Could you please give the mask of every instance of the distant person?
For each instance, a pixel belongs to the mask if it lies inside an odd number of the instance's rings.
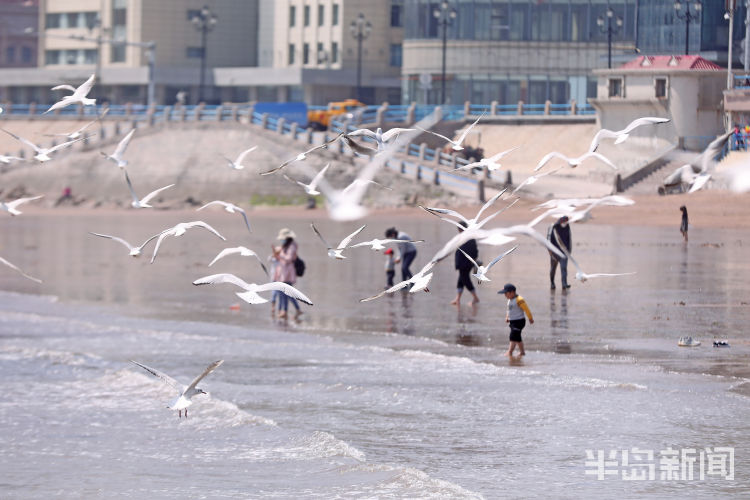
[[[57,206],[64,202],[73,200],[72,191],[71,187],[65,187],[61,195],[57,200],[54,205]]]
[[[395,261],[394,252],[392,248],[388,248],[384,253],[386,257],[385,265],[386,279],[386,289],[394,286],[395,266]]]
[[[413,275],[410,270],[410,266],[415,259],[417,254],[417,248],[415,244],[411,242],[412,238],[406,233],[398,231],[394,226],[385,231],[385,238],[403,240],[397,243],[399,254],[395,262],[397,263],[401,262],[401,272],[403,281],[410,279]]]
[[[450,304],[459,306],[464,287],[473,295],[472,304],[478,303],[479,299],[475,291],[474,285],[471,280],[471,272],[475,264],[466,255],[470,256],[472,259],[476,260],[478,256],[478,251],[477,244],[475,239],[469,239],[455,251],[454,260],[455,269],[458,270],[457,290],[457,294],[455,298]],[[459,233],[462,232],[467,225],[463,220],[458,223],[462,226],[458,228]]]
[[[519,346],[519,354],[524,357],[525,351],[521,334],[526,322],[525,317],[528,317],[529,323],[533,325],[534,321],[531,311],[522,296],[517,295],[515,285],[508,283],[497,293],[503,293],[508,300],[505,320],[509,325],[510,329],[509,342],[509,347],[505,355],[512,356],[516,347]]]
[[[688,243],[688,226],[689,228],[688,215],[687,210],[685,204],[679,208],[682,212],[681,222],[680,227],[680,231],[684,238],[684,242]]]
[[[187,93],[183,90],[181,90],[177,92],[176,97],[176,102],[178,106],[184,106],[186,103],[187,97]]]
[[[745,150],[747,149],[745,143],[743,133],[739,126],[740,125],[735,125],[733,133],[733,137],[735,141],[735,150],[741,150],[739,149]]]
[[[569,217],[563,216],[548,229],[547,238],[551,244],[561,251],[566,257],[561,257],[549,250],[550,258],[550,275],[551,289],[555,290],[555,277],[557,268],[559,263],[563,290],[571,287],[567,281],[567,266],[568,260],[567,256],[572,252],[572,244],[571,231],[569,225]]]
[[[273,257],[277,259],[278,261],[273,277],[273,281],[279,281],[291,285],[296,284],[297,276],[295,266],[295,262],[297,255],[298,246],[295,240],[296,235],[293,231],[287,228],[282,228],[279,233],[277,239],[283,242],[281,246],[277,247],[272,246]],[[296,319],[302,313],[296,299],[288,296],[282,292],[279,298],[279,318],[287,318],[288,310],[288,304],[290,300],[296,309]]]

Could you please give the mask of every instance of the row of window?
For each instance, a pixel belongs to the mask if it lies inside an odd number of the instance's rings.
[[[315,64],[335,64],[339,62],[339,47],[337,42],[332,42],[330,51],[326,51],[323,43],[317,43],[317,50]],[[402,66],[402,55],[403,49],[402,44],[390,44],[389,66],[398,67]],[[303,43],[302,48],[302,64],[306,65],[311,63],[310,43]],[[293,66],[296,60],[296,48],[295,44],[289,44],[288,51],[288,65]],[[196,53],[193,57],[200,57],[200,53]],[[190,54],[190,47],[187,52]]]
[[[310,26],[311,20],[311,5],[303,5],[303,26]],[[325,26],[325,5],[318,5],[317,14],[317,22],[318,26]],[[339,4],[332,4],[331,25],[335,26],[339,24]],[[296,6],[292,4],[289,8],[289,27],[296,27]]]
[[[23,63],[31,63],[33,59],[33,48],[26,46],[21,46],[19,51],[17,50],[17,46],[12,45],[6,47],[5,54],[5,64],[13,64],[18,62]]]
[[[45,26],[47,29],[56,28],[85,28],[92,29],[97,25],[98,13],[95,11],[90,11],[86,12],[51,13],[46,14],[45,22]]]
[[[623,77],[613,77],[608,79],[608,97],[625,97]],[[666,78],[654,78],[654,98],[662,99],[667,97],[667,91],[668,87]]]
[[[45,51],[45,65],[70,65],[91,64],[95,64],[97,60],[97,49],[69,49],[67,50],[49,50]]]

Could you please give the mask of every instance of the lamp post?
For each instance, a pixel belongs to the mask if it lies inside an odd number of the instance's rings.
[[[690,2],[688,0],[683,3],[679,0],[675,0],[674,6],[675,13],[678,19],[684,20],[686,24],[685,45],[685,55],[689,55],[689,29],[690,23],[699,19],[702,6],[701,2],[699,0],[695,0],[693,4],[694,12],[690,12]],[[685,8],[684,14],[682,10],[684,4]]]
[[[370,22],[366,20],[363,13],[359,13],[356,19],[350,23],[350,33],[357,41],[357,65],[356,92],[357,100],[362,101],[361,88],[362,56],[362,51],[363,41],[371,34],[372,26]]]
[[[729,21],[729,29],[727,59],[727,89],[731,89],[733,86],[732,78],[733,56],[732,52],[733,46],[733,34],[734,24],[733,19],[734,15],[734,11],[736,7],[735,0],[728,0],[726,6],[727,10],[724,15],[724,18]]]
[[[607,8],[606,13],[606,28],[604,28],[605,20],[601,15],[597,19],[597,24],[601,32],[607,34],[608,52],[608,68],[611,69],[612,65],[612,36],[620,31],[624,21],[619,16],[615,17],[615,13],[611,8]],[[615,27],[612,26],[613,17],[615,20]]]
[[[214,28],[218,20],[217,16],[206,6],[204,6],[197,15],[192,17],[191,22],[196,29],[201,32],[201,58],[198,102],[202,102],[204,99],[204,85],[206,58],[206,47],[207,33]]]
[[[438,20],[438,24],[442,29],[442,61],[441,84],[441,95],[440,104],[445,104],[446,76],[446,61],[447,39],[447,31],[448,27],[457,16],[457,11],[451,7],[448,1],[443,1],[440,5],[440,7],[433,10],[433,16]]]
[[[89,18],[87,24],[89,35],[91,37],[95,28],[98,28],[96,37],[97,51],[96,55],[95,78],[94,80],[98,85],[100,78],[102,52],[103,34],[108,33],[109,29],[102,26],[101,18],[98,13],[95,18]]]

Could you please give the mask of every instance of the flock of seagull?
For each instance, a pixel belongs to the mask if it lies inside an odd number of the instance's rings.
[[[591,218],[591,212],[595,207],[605,205],[620,206],[633,205],[633,201],[622,196],[607,196],[595,199],[550,200],[537,206],[542,213],[526,224],[487,228],[488,223],[519,201],[516,192],[545,175],[552,175],[564,168],[576,168],[588,160],[597,160],[616,170],[617,166],[596,150],[602,140],[614,139],[615,145],[626,141],[635,128],[667,122],[664,118],[645,117],[634,121],[625,129],[618,131],[601,130],[594,137],[589,148],[577,157],[569,157],[557,152],[551,152],[544,156],[534,168],[536,173],[559,159],[563,164],[530,176],[509,193],[503,190],[491,197],[474,216],[467,217],[449,208],[421,206],[421,209],[462,230],[444,244],[417,273],[410,278],[360,301],[368,302],[400,290],[411,292],[428,291],[435,266],[445,258],[453,255],[462,244],[471,239],[483,244],[495,246],[507,245],[522,236],[532,239],[560,257],[568,257],[577,269],[576,278],[582,281],[601,276],[619,276],[633,273],[585,273],[577,261],[563,253],[534,228],[542,221],[567,215],[572,223],[583,223]],[[410,128],[393,128],[388,131],[361,129],[338,134],[333,138],[296,155],[270,170],[260,172],[260,176],[273,175],[296,162],[310,180],[306,183],[283,172],[283,177],[310,195],[322,194],[326,199],[329,218],[343,223],[360,219],[368,213],[362,201],[369,186],[391,189],[374,181],[375,175],[396,152],[422,132],[433,134],[450,143],[453,150],[460,151],[470,130],[480,122],[482,115],[469,125],[455,141],[429,130],[435,122],[431,115]],[[366,162],[354,181],[342,189],[334,188],[325,177],[330,164],[317,171],[304,162],[316,151],[329,148],[340,140]],[[235,294],[250,305],[268,302],[261,293],[278,291],[313,306],[312,300],[294,286],[281,282],[249,283],[230,272],[203,276],[193,281],[194,285],[230,284],[242,289]],[[132,257],[139,257],[150,242],[156,240],[150,261],[154,263],[159,250],[169,237],[177,238],[193,229],[201,229],[225,241],[225,237],[207,223],[196,220],[179,223],[147,238],[142,244],[135,246],[118,236],[92,232],[93,236],[112,240],[125,246]],[[175,184],[161,187],[142,197],[137,195],[127,170],[127,150],[136,130],[132,129],[120,142],[112,154],[100,153],[122,170],[135,209],[149,209],[154,198]],[[331,259],[344,260],[349,249],[367,247],[376,252],[402,240],[382,239],[354,242],[366,226],[362,225],[342,239],[336,246],[331,245],[312,223],[311,228]],[[197,383],[223,363],[220,359],[212,364],[188,386],[181,389],[175,380],[154,369],[133,361],[137,365],[179,391],[179,396],[168,406],[186,414],[192,396],[204,392],[197,388]],[[97,119],[72,132],[65,134],[66,142],[49,148],[39,146],[4,129],[3,131],[34,150],[36,160],[42,163],[52,160],[51,154],[86,138],[86,129],[106,114],[106,109]],[[94,75],[77,88],[67,85],[56,86],[53,90],[67,89],[73,92],[50,107],[46,113],[77,103],[87,106],[95,104],[95,100],[86,97],[94,83]],[[255,258],[268,278],[268,271],[257,253],[244,246],[226,247],[209,263],[208,268],[225,256],[236,255]],[[517,245],[495,256],[486,267],[475,261],[476,271],[473,275],[480,284],[492,281],[487,275],[492,268],[517,249]],[[512,148],[466,166],[459,166],[458,170],[480,167],[495,170],[502,168],[500,160],[518,148]],[[242,207],[217,199],[200,207],[197,212],[212,207],[220,207],[230,214],[241,214],[249,233],[252,225]],[[234,160],[223,155],[230,169],[241,170],[247,167],[248,158],[258,147],[245,148]],[[15,216],[20,215],[19,205],[42,198],[41,195],[0,202],[0,208]],[[36,282],[42,282],[1,257],[0,262]],[[483,217],[501,199],[506,205]],[[6,162],[21,160],[13,157],[1,157],[0,161]],[[421,243],[425,240],[413,240],[412,243]]]

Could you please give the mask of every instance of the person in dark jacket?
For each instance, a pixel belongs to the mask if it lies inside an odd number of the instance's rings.
[[[479,299],[475,291],[474,285],[471,280],[471,272],[475,264],[460,251],[462,250],[473,259],[476,260],[478,256],[478,251],[477,244],[475,239],[470,239],[462,245],[456,250],[454,258],[455,268],[459,272],[457,284],[457,295],[451,303],[453,305],[460,305],[460,301],[464,287],[473,295],[472,304],[478,303]],[[462,232],[466,225],[462,220],[460,223],[463,228],[459,228],[459,232]]]
[[[550,251],[550,275],[551,289],[555,290],[555,276],[558,264],[560,265],[562,285],[563,289],[571,288],[567,280],[567,266],[568,260],[567,256],[572,252],[572,244],[571,233],[569,225],[569,217],[563,216],[548,229],[547,238],[551,244],[560,250],[566,257],[562,258]]]

